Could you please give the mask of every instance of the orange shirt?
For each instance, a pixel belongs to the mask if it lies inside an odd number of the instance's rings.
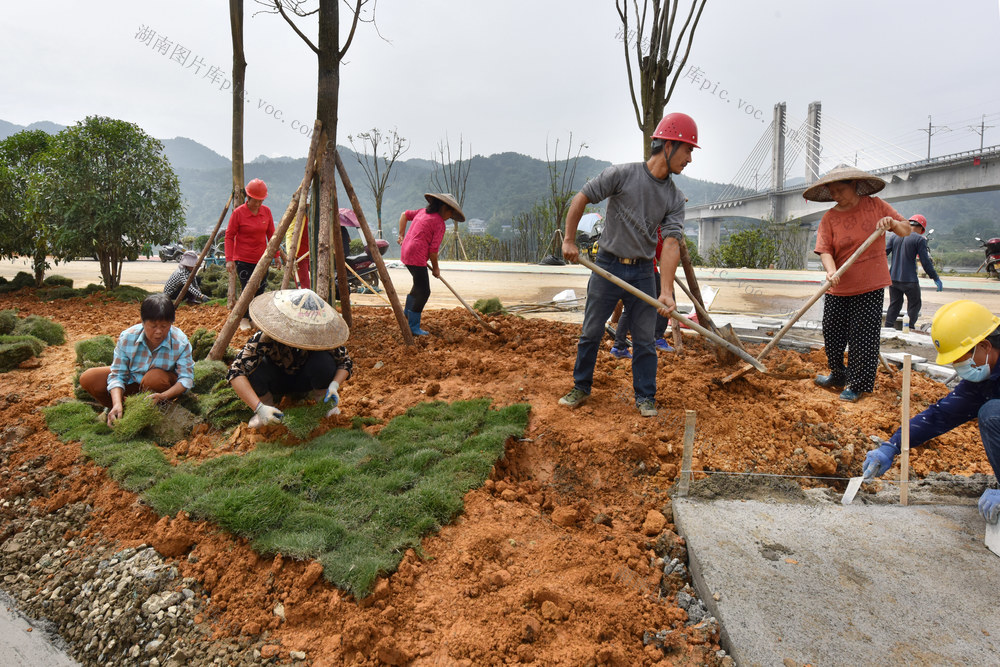
[[[899,221],[904,219],[893,207],[877,197],[863,196],[857,205],[846,211],[830,210],[825,213],[819,225],[815,250],[816,254],[828,253],[832,256],[837,267],[841,266],[875,230],[879,220],[887,215]],[[858,295],[891,285],[891,281],[885,254],[884,243],[875,242],[861,255],[841,277],[838,285],[830,288],[829,293],[840,296]]]

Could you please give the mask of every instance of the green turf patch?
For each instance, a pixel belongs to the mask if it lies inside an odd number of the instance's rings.
[[[282,422],[292,435],[300,439],[305,439],[317,428],[332,406],[321,402],[313,405],[300,405],[284,409]]]
[[[115,341],[111,336],[105,335],[101,335],[83,340],[77,342],[74,347],[76,354],[76,365],[81,366],[88,362],[94,367],[99,366],[109,366],[112,364],[115,347]]]
[[[11,334],[18,322],[17,311],[11,309],[8,309],[0,311],[0,334]]]
[[[19,320],[16,324],[13,333],[20,335],[31,335],[44,341],[50,345],[62,345],[65,341],[65,332],[62,325],[45,317],[34,315],[29,315],[28,317]]]
[[[66,403],[45,409],[49,428],[65,439],[81,439],[85,451],[125,488],[143,492],[143,499],[162,515],[173,515],[182,510],[197,518],[214,521],[234,534],[248,538],[259,552],[317,559],[324,566],[324,576],[334,584],[361,597],[370,592],[377,577],[395,570],[407,548],[419,548],[420,541],[462,512],[464,493],[483,484],[492,466],[503,454],[506,440],[524,432],[530,407],[522,403],[491,411],[489,399],[451,403],[422,403],[386,425],[376,438],[359,429],[336,429],[295,447],[265,442],[246,455],[226,455],[197,464],[169,467],[156,446],[148,440],[116,441],[118,435],[96,421],[92,409],[79,403]]]
[[[484,314],[507,314],[508,312],[497,297],[486,299],[479,299],[474,304],[474,309]]]

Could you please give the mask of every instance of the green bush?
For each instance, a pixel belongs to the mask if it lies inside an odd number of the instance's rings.
[[[21,363],[35,356],[32,344],[28,342],[17,342],[13,343],[0,344],[0,372],[6,372],[15,368]]]
[[[120,301],[128,303],[134,302],[139,304],[152,293],[140,288],[130,285],[121,285],[111,290],[107,291],[107,295]]]
[[[79,291],[67,286],[57,286],[41,288],[36,291],[36,295],[40,300],[49,301],[60,299],[66,299],[81,296]]]
[[[9,344],[27,342],[32,346],[34,356],[38,356],[46,346],[46,342],[32,335],[0,335],[0,344]]]
[[[11,281],[0,284],[0,293],[9,293],[14,292],[26,287],[35,287],[35,282],[34,278],[30,273],[19,271]]]
[[[115,348],[115,341],[111,336],[105,335],[102,335],[76,342],[74,347],[76,354],[76,365],[82,365],[86,362],[91,362],[92,366],[110,366],[113,360],[113,356]]]
[[[41,339],[50,345],[62,345],[65,341],[65,331],[62,325],[47,318],[35,315],[29,315],[28,317],[20,320],[15,327],[14,333],[21,335],[31,335]]]
[[[217,337],[217,332],[202,328],[197,328],[189,338],[189,341],[192,347],[192,357],[196,362],[205,359],[209,353]]]
[[[98,284],[90,283],[88,285],[80,290],[79,291],[83,296],[87,296],[97,292],[100,292],[104,290],[103,286]]]
[[[18,322],[18,318],[15,310],[8,309],[0,311],[0,334],[12,334]]]
[[[43,285],[51,287],[66,287],[73,288],[73,280],[64,276],[56,275],[50,275],[43,280]]]

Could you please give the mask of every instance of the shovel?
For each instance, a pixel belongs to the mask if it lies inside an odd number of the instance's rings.
[[[443,277],[439,275],[438,278],[454,295],[461,303],[476,319],[483,327],[491,333],[502,338],[502,334],[483,319],[458,293]]]
[[[841,501],[841,504],[845,506],[851,504],[864,480],[863,476],[851,477]]]
[[[686,325],[704,337],[725,348],[736,355],[761,372],[768,372],[761,362],[754,358],[747,352],[689,319],[671,310],[669,317]],[[643,292],[621,279],[596,265],[581,255],[576,260],[581,264],[603,278],[623,289],[657,309],[663,308],[663,304],[651,296]]]
[[[792,317],[757,356],[758,361],[769,354],[779,341],[805,313],[834,284],[828,279],[823,284],[816,294]],[[835,273],[833,278],[839,278],[858,258],[876,240],[883,235],[885,231],[877,229],[864,241]],[[737,378],[741,377],[751,370],[752,366],[745,366],[721,380],[722,384],[726,384]]]

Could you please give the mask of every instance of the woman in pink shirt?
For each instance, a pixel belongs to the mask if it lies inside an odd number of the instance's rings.
[[[404,211],[400,217],[398,239],[401,246],[401,259],[411,274],[413,281],[412,288],[406,299],[405,311],[411,331],[415,335],[428,335],[428,332],[420,328],[422,311],[430,295],[427,261],[431,262],[433,275],[439,279],[438,251],[446,230],[445,220],[454,219],[459,222],[465,221],[465,217],[455,197],[448,193],[425,193],[425,198],[429,205],[424,209]],[[412,226],[407,234],[407,225],[412,221]]]
[[[855,402],[863,392],[873,392],[878,364],[884,288],[891,284],[883,244],[873,243],[842,276],[834,278],[836,271],[875,230],[892,231],[901,237],[910,234],[909,223],[885,201],[871,195],[886,187],[883,179],[853,167],[841,166],[834,169],[803,193],[804,198],[818,202],[835,201],[836,205],[823,216],[817,232],[816,254],[820,256],[827,278],[833,285],[824,296],[823,326],[824,342],[830,374],[816,376],[818,386],[843,388],[840,399]],[[848,364],[844,364],[844,351],[848,352]]]

